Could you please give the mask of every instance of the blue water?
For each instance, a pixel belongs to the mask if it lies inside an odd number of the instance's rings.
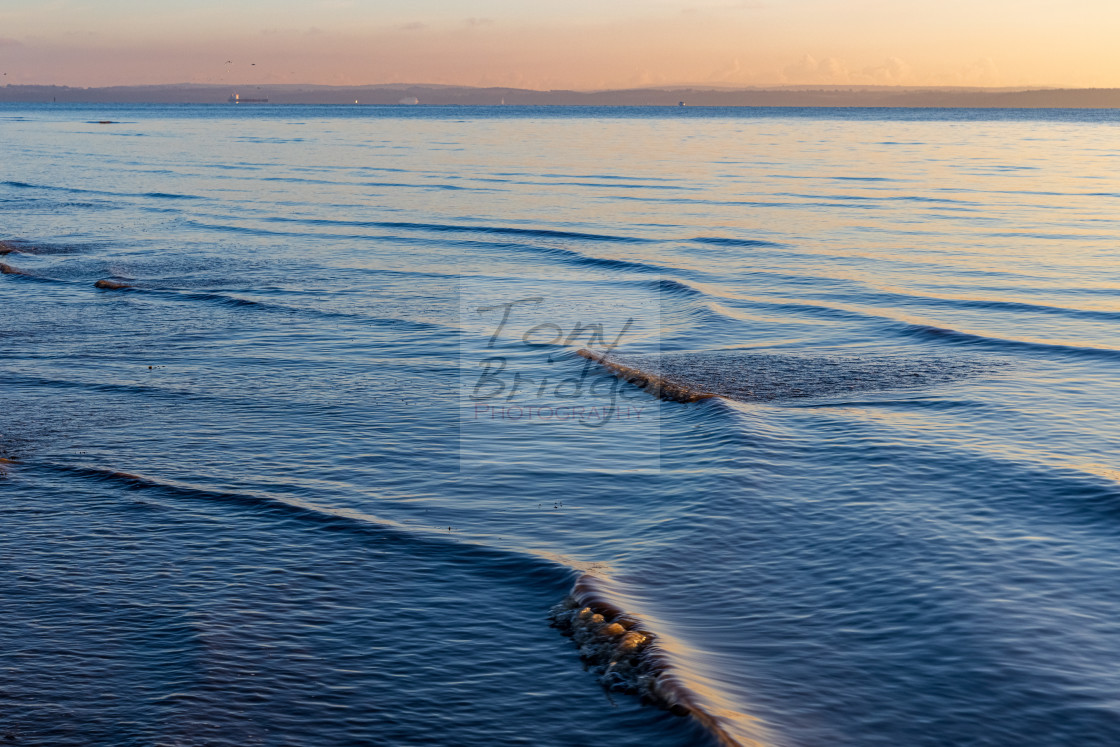
[[[0,469],[0,737],[16,744],[429,744],[1104,745],[1120,744],[1120,226],[1119,113],[1096,111],[590,109],[4,105],[0,111],[0,263]],[[694,715],[680,717],[588,664],[549,616],[578,583],[648,636],[657,676]],[[598,323],[615,359],[707,397],[691,402],[663,400],[573,353],[598,341],[571,333]]]

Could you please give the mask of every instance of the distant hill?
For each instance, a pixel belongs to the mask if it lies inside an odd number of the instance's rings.
[[[333,104],[394,105],[501,105],[648,106],[674,106],[683,101],[690,106],[828,107],[1074,108],[1120,108],[1120,89],[1044,89],[1022,90],[963,88],[841,87],[837,86],[733,89],[696,86],[590,91],[541,91],[512,88],[483,88],[431,85],[384,85],[345,87],[302,85],[224,86],[182,84],[176,85],[79,88],[58,86],[14,85],[0,87],[0,102],[173,103],[226,103],[234,92],[245,98],[267,98],[270,104]]]

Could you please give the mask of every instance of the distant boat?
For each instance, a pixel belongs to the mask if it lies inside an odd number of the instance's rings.
[[[419,99],[413,95],[408,97],[404,97],[399,100],[399,104],[404,105],[419,105]]]
[[[237,94],[233,94],[228,100],[229,103],[237,104],[246,103],[268,103],[268,98],[242,98]]]

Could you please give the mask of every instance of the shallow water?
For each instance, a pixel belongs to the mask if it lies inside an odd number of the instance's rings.
[[[739,110],[3,105],[0,211],[10,273],[1,276],[0,557],[0,727],[19,744],[590,743],[680,745],[725,739],[776,745],[1111,745],[1120,742],[1120,463],[1120,191],[1115,144],[1120,114],[1099,111]],[[604,690],[548,616],[580,580],[652,636],[661,674],[702,718],[679,717],[624,692]],[[715,397],[688,404],[659,400],[573,352],[617,342],[617,357]]]

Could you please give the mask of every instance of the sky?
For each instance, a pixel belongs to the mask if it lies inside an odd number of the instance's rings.
[[[794,85],[888,85],[1120,87],[1120,0],[399,0],[0,0],[0,84],[47,84],[85,86],[186,83],[226,84],[305,83],[340,85],[419,83],[585,90],[674,84],[745,86]]]

